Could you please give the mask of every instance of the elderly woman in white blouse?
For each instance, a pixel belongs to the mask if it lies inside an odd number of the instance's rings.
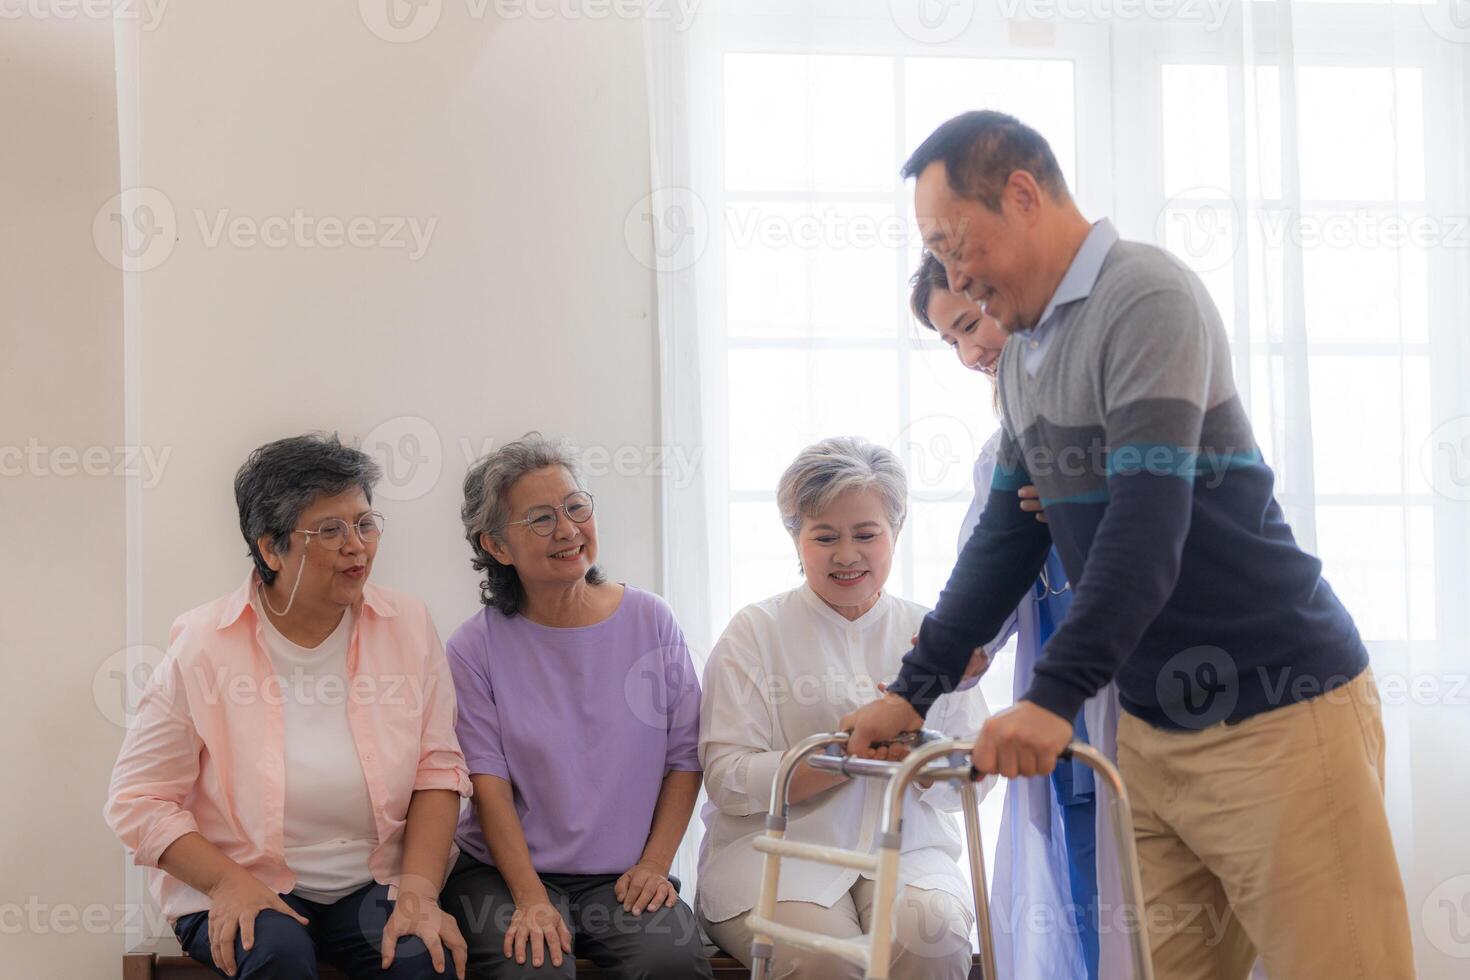
[[[751,843],[762,831],[780,755],[807,735],[837,730],[842,716],[872,697],[878,685],[896,675],[902,655],[928,609],[884,591],[906,510],[907,482],[900,463],[890,451],[855,438],[832,438],[806,448],[783,474],[777,491],[781,517],[796,547],[805,582],[797,588],[748,606],[735,615],[711,654],[705,676],[699,749],[709,800],[701,814],[707,826],[699,861],[698,912],[707,933],[725,950],[747,964],[752,936],[744,921],[758,898],[761,862]],[[970,970],[973,915],[967,883],[959,868],[963,840],[951,811],[959,809],[958,795],[947,785],[913,791],[905,807],[899,902],[894,916],[895,949],[891,976],[898,980],[962,980]],[[780,922],[837,937],[853,938],[870,929],[874,887],[870,876],[851,870],[799,861],[783,863],[776,917]],[[790,837],[868,850],[875,846],[882,786],[801,766],[792,779]],[[937,703],[929,725],[958,736],[973,736],[989,712],[972,680]],[[773,976],[820,979],[862,976],[861,970],[833,957],[777,944]]]

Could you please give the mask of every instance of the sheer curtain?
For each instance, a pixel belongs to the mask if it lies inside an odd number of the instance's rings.
[[[647,17],[653,192],[629,217],[630,241],[657,271],[665,440],[701,461],[693,477],[664,485],[665,592],[702,656],[736,607],[796,584],[795,562],[772,505],[775,478],[801,445],[828,434],[858,434],[902,451],[914,486],[891,589],[932,603],[949,569],[973,456],[994,427],[988,388],[914,325],[906,310],[906,278],[919,257],[908,190],[896,177],[903,158],[938,122],[970,107],[1013,111],[1048,136],[1085,214],[1111,217],[1126,237],[1165,245],[1204,276],[1231,332],[1237,380],[1300,541],[1324,560],[1329,579],[1355,615],[1373,654],[1389,736],[1389,807],[1409,895],[1421,977],[1462,976],[1470,956],[1470,843],[1457,831],[1470,772],[1470,668],[1467,573],[1470,487],[1470,344],[1466,337],[1470,272],[1465,111],[1470,25],[1463,3],[1162,0],[1146,5],[1103,0],[783,0],[706,0],[688,21]],[[1010,679],[1004,661],[985,680],[992,709],[1008,704]]]

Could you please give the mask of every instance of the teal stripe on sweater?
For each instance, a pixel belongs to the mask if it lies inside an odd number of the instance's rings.
[[[1157,444],[1127,444],[1110,450],[1107,459],[1107,477],[1140,473],[1189,479],[1221,475],[1227,471],[1261,464],[1263,459],[1258,449],[1253,449],[1245,453],[1224,453],[1211,449],[1201,450]]]

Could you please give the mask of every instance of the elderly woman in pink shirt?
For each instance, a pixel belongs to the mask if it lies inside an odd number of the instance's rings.
[[[438,909],[461,799],[471,793],[466,766],[456,738],[453,682],[434,625],[420,600],[368,582],[384,524],[370,500],[379,469],[368,456],[328,436],[310,435],[271,442],[252,453],[234,480],[241,527],[255,565],[239,589],[180,616],[172,627],[168,655],[153,676],[117,760],[104,815],[140,865],[151,869],[150,887],[188,955],[226,977],[315,979],[319,958],[332,962],[352,978],[389,977],[399,980],[464,973],[466,945],[453,918]]]

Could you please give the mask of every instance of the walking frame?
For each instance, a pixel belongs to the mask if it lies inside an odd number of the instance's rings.
[[[956,782],[961,795],[973,888],[982,980],[1000,980],[996,966],[975,781],[977,774],[969,762],[974,740],[950,739],[929,730],[912,737],[917,746],[900,762],[859,759],[842,755],[848,733],[821,733],[806,738],[785,753],[776,772],[765,834],[755,839],[754,848],[765,855],[760,898],[746,921],[753,934],[751,980],[769,980],[774,945],[777,941],[833,955],[864,968],[866,980],[888,980],[892,945],[892,911],[898,889],[903,801],[908,787],[917,780]],[[881,836],[875,854],[786,839],[789,785],[798,765],[809,758],[812,769],[887,781],[880,817]],[[782,858],[794,858],[854,869],[874,875],[875,891],[870,933],[859,939],[842,939],[793,927],[774,921]],[[1142,888],[1127,791],[1117,770],[1096,748],[1075,741],[1061,755],[1059,760],[1077,760],[1089,766],[1108,787],[1112,810],[1110,822],[1116,833],[1124,904],[1139,913],[1130,937],[1136,980],[1154,980],[1142,903]],[[961,755],[959,763],[947,756]]]

